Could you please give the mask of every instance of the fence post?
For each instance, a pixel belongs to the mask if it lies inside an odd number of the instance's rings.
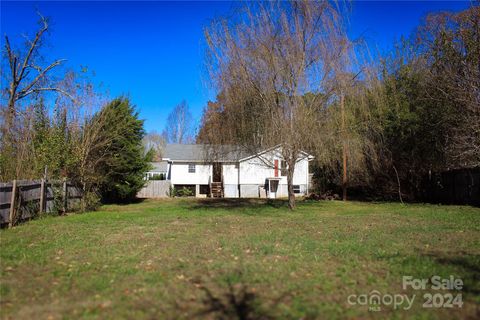
[[[44,212],[45,208],[45,180],[43,177],[41,180],[40,195],[39,212],[41,214]]]
[[[17,184],[17,180],[13,180],[12,185],[11,199],[10,203],[9,222],[9,228],[12,228],[14,224],[15,211],[16,201]]]
[[[64,215],[67,211],[68,207],[68,191],[67,182],[66,178],[64,178],[63,183],[63,213]]]

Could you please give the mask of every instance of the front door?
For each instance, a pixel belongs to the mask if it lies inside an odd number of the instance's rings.
[[[222,167],[221,163],[215,162],[217,163],[213,163],[213,182],[221,182],[222,180]]]

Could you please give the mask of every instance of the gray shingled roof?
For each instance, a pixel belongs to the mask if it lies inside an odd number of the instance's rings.
[[[149,171],[154,172],[167,172],[168,167],[168,163],[165,161],[161,161],[163,162],[153,162],[149,163],[151,164],[153,168]]]
[[[234,146],[216,146],[200,144],[167,144],[163,153],[163,158],[175,161],[193,161],[197,162],[210,161],[236,161],[249,155],[245,152]]]

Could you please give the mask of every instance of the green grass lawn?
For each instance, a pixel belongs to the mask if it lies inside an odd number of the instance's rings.
[[[218,201],[185,199],[181,200],[146,201],[134,204],[103,206],[100,211],[63,217],[48,217],[25,223],[10,230],[1,230],[0,303],[1,318],[9,319],[34,319],[107,318],[150,319],[203,317],[229,319],[238,314],[250,319],[289,318],[298,319],[329,318],[474,318],[480,316],[480,209],[465,206],[401,205],[396,203],[322,202],[299,202],[297,211],[290,212],[283,201],[271,202],[238,200]],[[376,289],[380,294],[396,294],[417,295],[410,310],[384,305],[375,310],[366,305],[352,305],[347,302],[350,295],[368,294]],[[429,278],[435,275],[460,278],[464,283],[462,291],[402,290],[402,277]],[[462,293],[463,306],[459,308],[423,308],[424,293]]]

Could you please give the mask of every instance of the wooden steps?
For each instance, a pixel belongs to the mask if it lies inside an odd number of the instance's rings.
[[[210,189],[211,187],[210,193],[212,198],[223,198],[224,196],[223,182],[211,182]]]

